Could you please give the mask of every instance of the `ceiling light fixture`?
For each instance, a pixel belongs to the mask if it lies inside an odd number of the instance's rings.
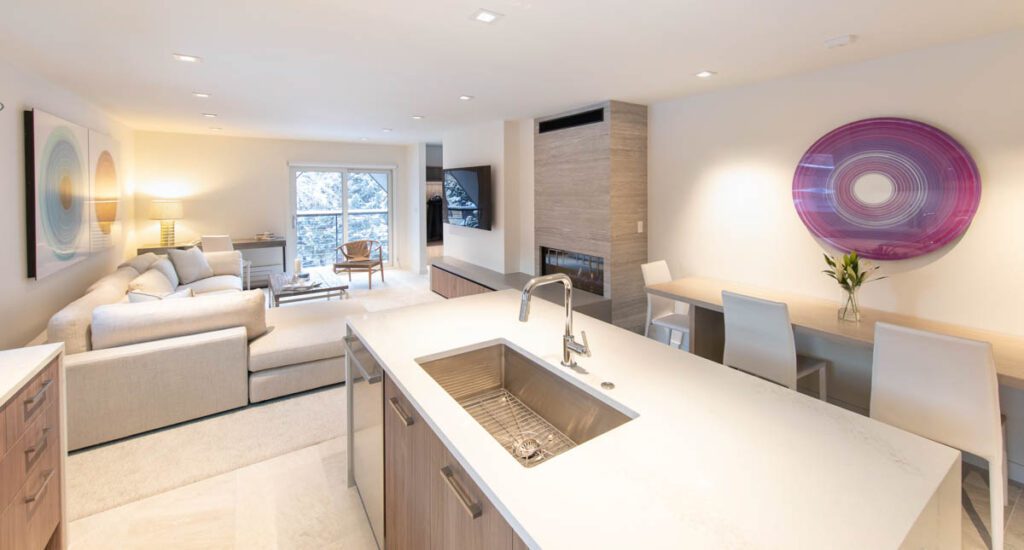
[[[386,133],[389,133],[393,131],[393,129],[389,128],[383,128],[382,131]]]
[[[705,79],[716,75],[718,73],[711,71],[707,70],[703,70],[695,74],[696,77]]]
[[[193,91],[192,94],[194,97],[201,98],[207,98],[211,97],[211,94],[203,92],[195,91]]]
[[[214,113],[202,113],[202,116],[208,118],[217,118],[218,115]]]
[[[220,131],[224,128],[218,127],[210,127],[209,129],[213,131]]]
[[[476,21],[489,24],[495,22],[504,15],[489,10],[483,9],[479,9],[471,18]]]
[[[462,95],[458,98],[462,101],[470,101],[475,98],[473,97],[475,96],[466,95]]]
[[[363,141],[368,141],[368,138],[366,137],[361,137],[360,140]]]
[[[193,63],[198,63],[202,61],[201,57],[186,54],[174,53],[173,58],[177,60],[182,62]]]
[[[410,117],[414,120],[420,120],[424,119],[424,116],[420,115],[414,115]]]

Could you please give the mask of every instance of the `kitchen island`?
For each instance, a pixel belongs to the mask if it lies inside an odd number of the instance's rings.
[[[960,548],[960,452],[585,316],[576,315],[576,328],[587,332],[593,356],[577,358],[584,372],[560,367],[564,318],[561,307],[535,300],[529,323],[518,323],[519,292],[503,291],[351,318],[348,328],[382,369],[384,378],[403,398],[392,403],[397,414],[422,419],[486,499],[484,513],[495,510],[515,533],[514,544],[540,548]],[[475,349],[500,342],[545,365],[547,370],[628,417],[626,422],[535,466],[526,468],[503,447],[420,365],[457,351]],[[385,525],[390,548],[393,528]]]

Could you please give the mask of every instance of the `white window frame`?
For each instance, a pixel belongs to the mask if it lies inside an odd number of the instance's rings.
[[[388,202],[387,206],[389,253],[388,259],[385,263],[385,267],[393,267],[398,264],[397,253],[398,248],[397,237],[395,230],[395,175],[398,167],[391,165],[369,165],[347,164],[317,163],[289,163],[289,192],[291,219],[289,226],[289,242],[293,243],[291,254],[292,259],[298,257],[297,220],[299,214],[297,210],[297,173],[305,171],[338,172],[342,176],[342,201],[343,209],[340,215],[343,221],[343,241],[348,239],[349,212],[348,207],[348,174],[354,172],[388,172]]]

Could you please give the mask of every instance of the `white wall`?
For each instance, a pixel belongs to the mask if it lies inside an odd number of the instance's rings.
[[[532,249],[533,237],[532,204],[533,184],[533,120],[496,121],[446,132],[443,137],[443,165],[446,169],[490,164],[492,171],[493,216],[491,232],[444,224],[444,254],[503,273],[519,271],[532,272],[532,251],[525,260],[521,255],[524,247]],[[528,227],[522,224],[527,217],[529,221]],[[529,271],[524,269],[523,265],[529,265]]]
[[[405,214],[402,224],[404,225],[403,238],[406,244],[407,255],[402,262],[403,268],[418,272],[424,272],[427,258],[426,245],[426,206],[424,198],[426,194],[426,170],[428,155],[428,146],[421,143],[408,146],[406,163],[408,167],[405,176],[407,181],[403,190],[403,200],[407,205],[403,210]]]
[[[969,150],[981,170],[982,200],[972,225],[959,242],[926,258],[883,265],[891,278],[866,285],[862,293],[863,305],[979,328],[1024,335],[1024,291],[1020,288],[1024,266],[1024,102],[1020,100],[1024,84],[1024,31],[957,43],[745,87],[654,104],[649,111],[649,258],[668,260],[674,276],[692,275],[712,277],[838,300],[836,285],[822,274],[822,248],[798,218],[791,199],[792,176],[799,158],[818,137],[845,123],[868,117],[895,116],[916,119],[946,130]],[[836,392],[865,406],[870,384],[870,354],[840,349]],[[1024,393],[1002,389],[1002,405],[1010,420],[1010,459],[1024,465]],[[1014,466],[1018,479],[1024,470]]]
[[[487,123],[445,132],[442,139],[443,147],[443,166],[447,169],[486,165],[491,165],[492,189],[492,229],[488,231],[444,224],[444,254],[503,273],[505,272],[505,234],[506,226],[504,186],[504,121],[494,121]]]
[[[945,130],[962,143],[974,157],[982,177],[982,201],[973,223],[959,243],[930,257],[911,270],[897,263],[883,266],[892,277],[863,287],[863,305],[992,330],[1024,334],[1024,295],[1019,284],[1024,268],[1024,104],[1019,97],[1024,87],[1024,33],[1018,32],[956,45],[945,46],[708,95],[655,104],[650,109],[649,160],[650,258],[666,258],[676,275],[703,275],[838,299],[835,283],[820,273],[822,249],[796,215],[791,196],[792,175],[799,158],[818,137],[843,123],[874,116],[897,116],[921,120]]]
[[[517,220],[516,238],[509,241],[509,249],[506,255],[506,262],[510,270],[536,275],[534,227],[534,121],[529,119],[507,123],[505,130],[507,181],[512,182],[511,193],[515,200],[514,209],[506,209],[510,216],[515,216]]]
[[[411,179],[409,175],[411,159],[408,146],[286,140],[146,132],[136,134],[136,185],[137,227],[140,243],[154,243],[159,241],[159,223],[146,218],[152,198],[183,197],[185,218],[176,223],[177,240],[185,240],[207,234],[227,233],[237,237],[248,237],[264,231],[290,235],[288,258],[294,258],[294,235],[291,231],[291,216],[289,163],[316,163],[350,165],[394,166],[395,209],[394,236],[396,260],[403,267],[416,268],[409,235],[414,230],[410,224],[419,201],[410,201],[410,194],[404,192]]]
[[[81,295],[90,284],[112,270],[123,259],[125,242],[132,238],[132,221],[133,135],[131,131],[92,105],[68,91],[32,74],[0,61],[0,101],[6,105],[0,113],[0,189],[3,199],[0,204],[0,257],[3,261],[0,275],[0,350],[24,345],[45,329],[46,323],[52,314]],[[118,168],[123,186],[121,240],[113,249],[94,255],[83,262],[41,280],[27,279],[25,195],[25,163],[23,111],[32,108],[43,110],[74,123],[112,136],[120,145],[120,160]]]

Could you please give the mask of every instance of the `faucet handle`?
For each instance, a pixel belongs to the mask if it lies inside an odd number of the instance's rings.
[[[586,332],[581,329],[581,336],[583,341],[582,344],[582,354],[587,357],[591,357],[591,352]]]

